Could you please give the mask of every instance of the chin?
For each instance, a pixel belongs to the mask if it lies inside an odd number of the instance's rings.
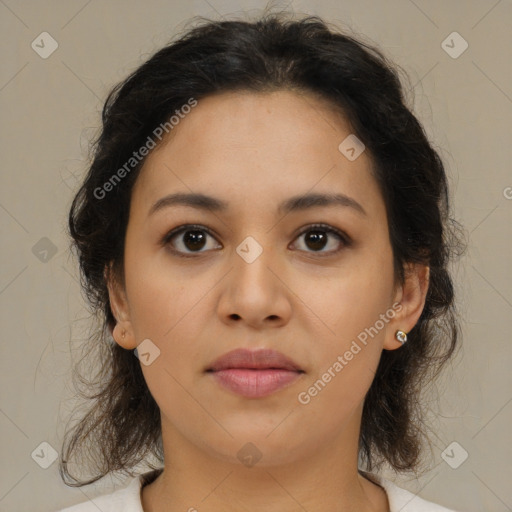
[[[309,454],[307,440],[294,438],[284,429],[279,433],[279,427],[272,432],[275,427],[256,429],[253,424],[252,428],[246,428],[235,431],[232,427],[227,430],[234,436],[223,435],[213,443],[210,435],[208,441],[203,446],[212,456],[227,463],[244,466],[248,468],[259,467],[272,467],[292,464],[301,459],[307,457],[315,452],[315,446],[310,446]]]

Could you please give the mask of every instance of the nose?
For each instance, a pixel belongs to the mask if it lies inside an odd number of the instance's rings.
[[[243,242],[233,253],[233,267],[225,278],[218,306],[218,313],[223,322],[230,324],[235,322],[244,323],[252,328],[259,329],[269,326],[282,326],[289,322],[291,314],[291,299],[292,293],[286,282],[282,265],[278,262],[275,252],[265,246],[258,244],[261,249],[254,252],[257,248],[250,239],[245,246]]]

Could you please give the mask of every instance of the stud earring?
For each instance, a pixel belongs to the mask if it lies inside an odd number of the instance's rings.
[[[124,329],[122,332],[122,337],[124,340],[126,332]]]
[[[396,339],[401,342],[402,346],[407,340],[407,335],[404,331],[398,330],[397,330],[395,334]]]

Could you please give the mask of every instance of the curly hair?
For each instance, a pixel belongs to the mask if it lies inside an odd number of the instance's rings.
[[[99,199],[98,191],[163,122],[192,97],[199,100],[213,94],[231,91],[262,92],[280,90],[306,92],[326,100],[341,111],[375,162],[372,171],[386,206],[396,282],[404,283],[404,265],[412,261],[430,266],[430,280],[423,311],[416,325],[408,334],[409,341],[399,350],[383,350],[373,382],[365,397],[359,441],[359,457],[369,471],[385,462],[397,471],[415,471],[421,461],[425,433],[420,393],[437,375],[459,345],[460,329],[454,298],[454,286],[448,270],[449,261],[466,249],[458,233],[460,226],[451,216],[447,178],[441,158],[429,142],[422,126],[406,103],[406,96],[399,77],[402,70],[371,44],[337,30],[315,15],[293,20],[284,13],[273,14],[253,20],[214,21],[205,19],[163,47],[108,93],[102,112],[102,129],[91,147],[91,165],[72,202],[68,218],[71,249],[77,252],[80,268],[81,285],[98,324],[84,345],[85,359],[99,371],[88,379],[80,377],[85,389],[79,394],[90,402],[86,413],[72,429],[66,429],[59,466],[60,477],[67,485],[77,487],[93,483],[114,470],[132,474],[131,470],[149,454],[163,463],[160,411],[147,386],[137,357],[110,338],[116,321],[110,307],[106,278],[110,270],[119,283],[124,283],[123,256],[131,192],[144,158],[109,192],[108,200]],[[92,478],[83,481],[72,476],[67,465],[71,458],[88,453]]]

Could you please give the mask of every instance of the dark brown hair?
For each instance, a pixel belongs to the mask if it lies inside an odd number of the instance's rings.
[[[330,27],[316,15],[292,19],[285,14],[267,14],[254,21],[204,21],[157,52],[110,92],[102,111],[102,131],[93,144],[92,163],[72,203],[69,215],[69,232],[79,260],[83,290],[100,325],[84,348],[86,361],[99,370],[92,378],[80,380],[84,387],[81,396],[91,401],[89,410],[72,429],[66,431],[59,468],[63,481],[70,486],[87,485],[114,471],[130,472],[150,454],[163,464],[160,412],[145,382],[137,356],[112,341],[111,332],[115,322],[109,303],[105,270],[110,264],[118,282],[123,283],[124,244],[131,192],[144,158],[111,187],[105,199],[98,192],[149,138],[154,130],[190,100],[221,92],[241,90],[261,92],[285,89],[303,91],[321,97],[343,112],[358,138],[364,143],[374,163],[373,171],[386,205],[396,282],[403,283],[406,262],[419,262],[430,266],[430,283],[421,317],[409,334],[409,341],[398,350],[382,352],[375,378],[365,398],[359,444],[360,457],[369,472],[386,462],[397,471],[415,470],[419,464],[425,432],[421,393],[455,352],[460,330],[455,308],[453,284],[447,267],[452,256],[460,255],[466,247],[458,236],[459,224],[451,218],[447,179],[441,158],[429,142],[422,127],[407,105],[397,69],[379,49]],[[88,464],[82,458],[81,465],[93,471],[90,480],[72,478],[68,465],[76,453],[89,456]]]

